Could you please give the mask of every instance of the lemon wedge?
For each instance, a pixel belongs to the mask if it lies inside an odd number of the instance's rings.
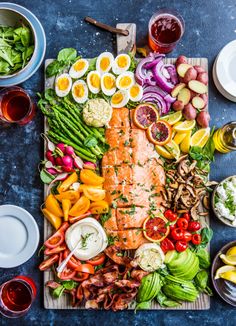
[[[176,123],[173,127],[173,130],[180,133],[186,133],[184,132],[189,131],[191,130],[195,127],[196,123],[196,121],[194,120],[184,120],[186,121],[181,121]]]
[[[220,278],[222,273],[223,273],[231,271],[235,271],[236,273],[236,267],[235,267],[231,265],[225,265],[217,269],[217,271],[216,271],[214,279],[218,279]]]
[[[191,142],[191,136],[190,132],[188,132],[185,137],[183,141],[181,142],[180,147],[181,152],[185,153],[189,153],[190,146]]]
[[[236,265],[236,255],[227,255],[221,254],[220,257],[225,264],[232,265]]]
[[[232,282],[236,284],[236,271],[228,271],[226,272],[225,272],[221,274],[220,273],[220,277],[224,279]]]
[[[176,132],[173,138],[173,139],[175,142],[175,143],[179,145],[184,139],[186,137],[188,133],[189,133],[191,132],[182,133]]]
[[[228,250],[226,253],[226,256],[235,255],[236,255],[236,246],[234,246],[229,249]]]
[[[209,138],[210,134],[210,128],[208,127],[209,128],[204,128],[200,129],[194,133],[192,137],[191,138],[191,146],[198,146],[202,148],[204,147],[206,143]]]
[[[178,160],[180,156],[180,149],[178,145],[176,144],[174,140],[172,140],[163,146],[165,146],[165,147],[168,151],[169,152],[170,152],[175,159]]]
[[[166,149],[165,148],[165,147],[157,145],[155,145],[155,148],[158,154],[167,159],[172,159],[175,157]]]
[[[171,125],[173,125],[180,121],[182,117],[182,113],[181,111],[177,111],[177,112],[161,117],[160,120],[163,120],[167,122]]]

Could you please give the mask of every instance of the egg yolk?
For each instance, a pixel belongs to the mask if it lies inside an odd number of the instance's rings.
[[[91,85],[95,88],[99,88],[100,86],[100,77],[96,74],[92,74],[90,77],[90,81]]]
[[[74,70],[76,71],[80,71],[85,68],[85,62],[81,60],[79,61],[77,61],[74,65]]]
[[[132,86],[130,90],[130,94],[134,99],[139,93],[139,87],[135,85],[133,87]]]
[[[107,57],[103,57],[105,58],[102,58],[100,62],[100,66],[101,70],[106,71],[108,68],[110,64],[110,59]]]
[[[121,57],[118,57],[117,61],[117,65],[121,68],[125,68],[127,66],[128,62],[127,57],[123,56],[119,56]]]
[[[120,84],[119,82],[120,87],[125,88],[125,87],[129,87],[129,86],[131,83],[132,82],[130,77],[126,76],[120,79]]]
[[[109,90],[115,87],[115,81],[111,76],[107,76],[103,78],[105,79],[103,80],[105,88]]]
[[[62,77],[58,79],[57,84],[59,90],[64,91],[67,89],[68,89],[69,85],[69,81],[68,78],[64,77]]]
[[[123,95],[121,93],[117,93],[113,95],[112,100],[111,102],[115,104],[119,104],[123,99]]]
[[[85,92],[84,85],[80,84],[76,84],[78,85],[75,85],[73,92],[76,97],[81,98],[85,95]]]

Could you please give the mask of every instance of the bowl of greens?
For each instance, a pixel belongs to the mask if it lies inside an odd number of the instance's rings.
[[[220,182],[216,187],[212,195],[212,207],[215,214],[218,219],[225,224],[232,227],[236,227],[236,177],[235,175],[227,178]]]
[[[23,15],[16,10],[7,8],[2,8],[0,3],[0,79],[7,78],[14,76],[20,73],[32,64],[35,54],[37,46],[37,39],[34,28],[29,20]]]

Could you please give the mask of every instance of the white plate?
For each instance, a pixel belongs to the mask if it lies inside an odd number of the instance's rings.
[[[224,90],[231,95],[231,96],[236,97],[236,63],[235,65],[236,59],[236,40],[234,40],[226,45],[220,52],[216,61],[215,73],[219,83]]]
[[[2,205],[0,208],[0,267],[5,268],[10,268],[18,266],[22,264],[32,257],[37,248],[39,241],[39,231],[38,226],[35,220],[29,212],[24,209],[17,206],[11,205]]]
[[[212,72],[213,80],[217,89],[224,97],[233,102],[236,102],[236,97],[234,97],[224,90],[224,89],[219,82],[216,75],[216,68],[217,58],[219,57],[217,57],[213,66]]]

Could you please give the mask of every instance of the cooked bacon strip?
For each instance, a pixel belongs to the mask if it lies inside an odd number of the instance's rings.
[[[140,269],[138,270],[133,270],[131,273],[131,277],[136,280],[140,282],[141,282],[142,278],[150,273],[145,271],[144,271]]]
[[[128,256],[123,257],[123,251],[117,246],[113,245],[106,248],[105,251],[106,255],[116,263],[119,265],[129,265],[131,258],[127,257]]]

